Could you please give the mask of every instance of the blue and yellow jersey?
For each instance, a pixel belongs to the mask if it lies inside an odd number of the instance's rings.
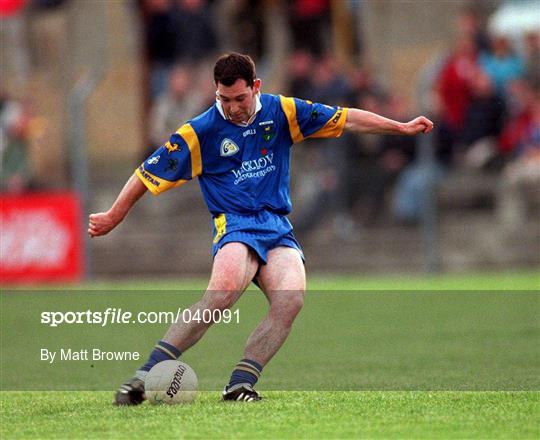
[[[284,216],[291,211],[290,190],[290,150],[292,145],[307,138],[324,137],[340,137],[346,121],[347,109],[280,96],[263,94],[259,98],[256,116],[249,125],[239,126],[225,119],[218,103],[199,116],[182,125],[163,146],[158,149],[136,169],[136,174],[152,193],[157,195],[197,177],[209,211],[214,215],[225,213],[245,215],[267,210]]]

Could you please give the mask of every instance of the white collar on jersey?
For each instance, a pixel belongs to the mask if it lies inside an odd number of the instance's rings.
[[[252,123],[256,116],[258,112],[262,109],[262,105],[260,99],[260,94],[259,92],[256,96],[256,106],[254,114],[252,115],[248,121],[240,123],[235,123],[231,121],[230,120],[225,114],[222,107],[220,100],[216,97],[216,106],[219,112],[224,119],[229,121],[234,124],[242,127],[246,127]]]

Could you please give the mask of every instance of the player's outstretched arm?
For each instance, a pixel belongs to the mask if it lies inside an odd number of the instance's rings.
[[[121,222],[138,199],[147,191],[146,187],[134,173],[129,179],[110,209],[106,212],[90,214],[89,221],[88,233],[91,237],[95,237],[107,234]]]
[[[392,120],[371,112],[353,108],[349,108],[346,119],[345,130],[361,133],[376,134],[415,135],[421,133],[427,133],[431,131],[434,123],[422,115],[408,122],[404,123]]]

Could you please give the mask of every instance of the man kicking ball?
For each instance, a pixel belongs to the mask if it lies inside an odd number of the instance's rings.
[[[214,221],[213,240],[213,267],[208,287],[201,299],[190,308],[192,314],[231,308],[252,281],[256,282],[269,301],[269,312],[248,338],[243,356],[234,369],[223,393],[223,400],[242,401],[257,401],[262,399],[253,388],[264,368],[284,343],[303,304],[306,283],[302,251],[287,217],[291,210],[290,191],[290,152],[292,145],[310,137],[339,137],[345,129],[359,133],[413,135],[430,132],[434,124],[422,115],[404,124],[360,109],[335,107],[287,97],[260,93],[261,82],[256,76],[254,63],[249,56],[236,53],[220,56],[214,67],[214,81],[217,88],[215,104],[202,114],[184,124],[136,170],[108,212],[90,214],[88,234],[92,237],[105,235],[121,222],[138,199],[148,190],[156,195],[198,177],[203,196]],[[136,405],[144,402],[144,380],[149,370],[158,362],[177,358],[202,338],[212,323],[180,321],[172,324],[162,339],[155,346],[146,363],[136,371],[134,377],[122,385],[114,397],[117,405]]]

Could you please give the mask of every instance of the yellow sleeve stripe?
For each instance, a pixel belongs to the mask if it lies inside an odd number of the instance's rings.
[[[188,181],[184,179],[181,179],[175,182],[168,181],[164,179],[158,177],[150,173],[144,169],[143,165],[140,165],[138,169],[134,170],[137,176],[143,183],[154,195],[158,195],[163,192],[171,188],[181,186]]]
[[[344,129],[347,118],[348,108],[339,108],[336,112],[323,127],[308,137],[313,138],[321,138],[336,137],[340,137]]]
[[[202,174],[202,167],[201,150],[199,140],[197,135],[193,128],[188,124],[184,124],[176,132],[182,137],[188,146],[190,152],[191,158],[191,162],[192,178],[193,178]]]
[[[295,102],[293,98],[285,97],[280,95],[281,106],[283,111],[284,112],[288,122],[290,133],[293,143],[297,143],[303,141],[304,137],[301,132],[296,116],[296,107]]]

